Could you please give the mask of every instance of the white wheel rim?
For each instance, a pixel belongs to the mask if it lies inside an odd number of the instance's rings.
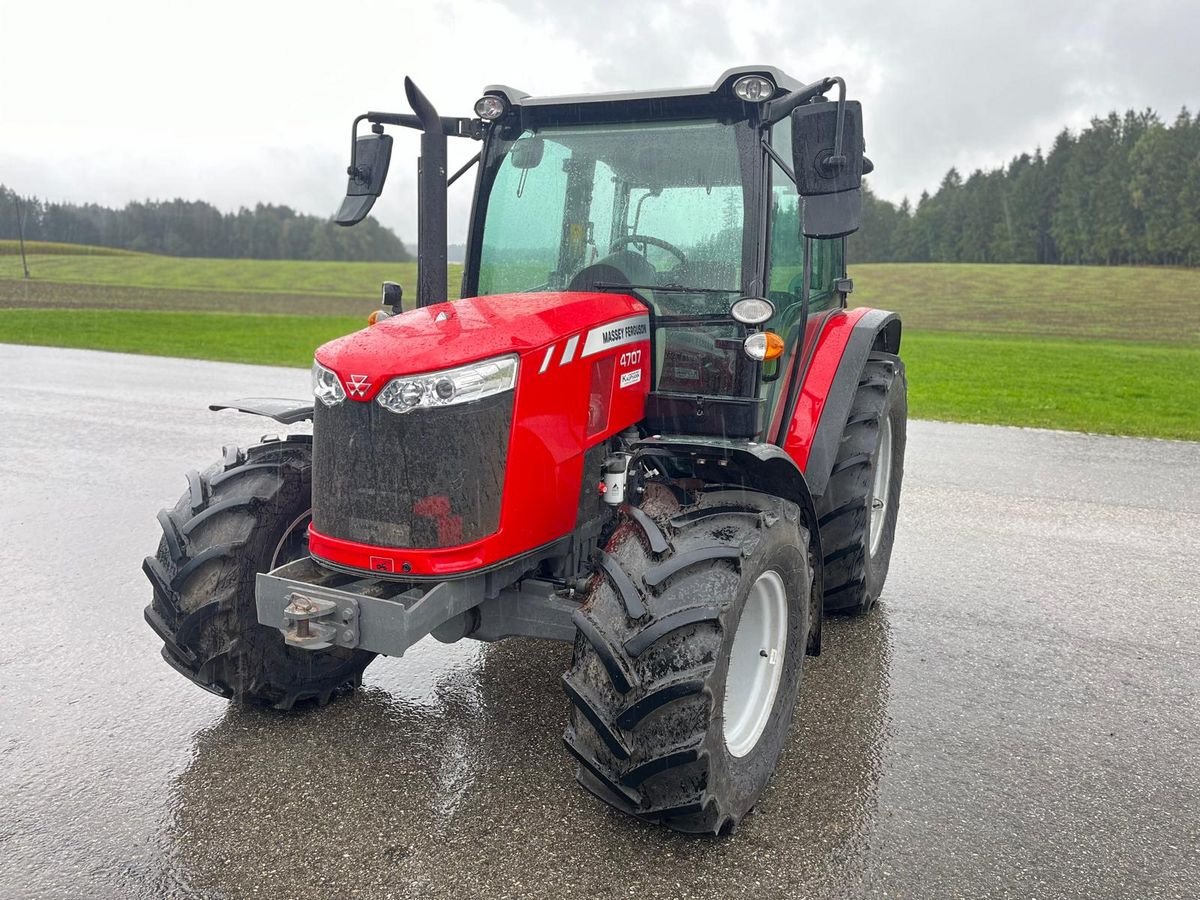
[[[870,550],[871,556],[875,555],[881,542],[887,515],[887,508],[890,490],[890,482],[892,459],[892,424],[889,416],[885,416],[881,421],[878,452],[876,458],[872,490],[870,499],[869,522]]]
[[[758,743],[770,718],[785,663],[787,632],[787,593],[781,576],[773,569],[760,575],[751,588],[735,632],[726,680],[723,711],[725,745],[733,757],[743,757],[750,753]]]

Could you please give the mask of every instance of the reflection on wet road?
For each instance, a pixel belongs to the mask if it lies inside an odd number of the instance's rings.
[[[841,671],[825,657],[810,672],[808,691],[817,696],[835,692],[850,703],[847,716],[817,716],[794,734],[785,763],[757,815],[746,822],[735,842],[696,841],[629,821],[596,803],[578,789],[559,741],[566,710],[557,679],[570,660],[568,647],[544,642],[516,641],[481,648],[439,672],[415,664],[375,682],[362,694],[323,713],[317,726],[305,715],[284,717],[233,709],[197,737],[194,760],[171,786],[178,814],[169,834],[181,881],[239,896],[265,880],[282,896],[302,895],[317,883],[329,891],[360,883],[366,896],[549,895],[609,896],[636,884],[651,896],[675,895],[680,879],[734,896],[726,885],[739,882],[748,896],[779,878],[805,884],[843,885],[861,853],[875,808],[886,699],[887,624],[883,616],[850,631],[837,627],[870,662],[838,689],[828,682]],[[406,696],[404,684],[421,680],[430,691],[425,698]],[[422,657],[440,653],[441,647],[424,645]]]
[[[567,708],[557,681],[570,656],[567,645],[522,640],[493,645],[421,643],[402,660],[380,660],[367,671],[365,689],[319,712],[280,714],[231,707],[187,684],[158,660],[156,640],[140,619],[148,591],[137,566],[158,538],[153,513],[183,490],[182,470],[214,459],[221,445],[279,430],[272,423],[203,411],[208,400],[247,394],[303,395],[304,372],[0,346],[5,370],[43,373],[20,396],[0,395],[0,563],[7,591],[0,665],[0,897],[427,897],[1118,896],[1194,898],[1200,891],[1200,725],[1195,711],[1200,694],[1196,574],[1200,569],[1200,446],[914,422],[896,556],[882,608],[865,620],[831,620],[822,657],[809,661],[794,730],[779,772],[757,810],[731,840],[694,839],[642,825],[610,811],[576,787],[560,739]]]

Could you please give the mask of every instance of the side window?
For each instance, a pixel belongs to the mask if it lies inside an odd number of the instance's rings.
[[[775,304],[781,315],[780,327],[785,327],[798,312],[803,264],[803,245],[800,233],[800,199],[793,182],[778,164],[772,162],[771,182],[772,186],[768,286],[768,296]],[[786,118],[772,127],[772,145],[785,160],[790,157],[791,135],[790,118]]]
[[[835,290],[835,282],[842,277],[844,266],[844,237],[831,239],[811,239],[813,265],[810,284],[810,309],[814,311],[829,309],[840,304],[840,296]]]
[[[791,316],[782,316],[778,327],[787,329],[798,314],[803,282],[803,248],[805,240],[810,241],[813,267],[810,283],[810,313],[837,307],[841,299],[834,289],[836,280],[843,275],[844,239],[806,239],[800,235],[800,199],[793,183],[777,164],[772,163],[772,208],[770,262],[768,281],[769,296],[781,313],[794,306]],[[772,145],[785,160],[791,157],[791,118],[786,118],[772,127]]]

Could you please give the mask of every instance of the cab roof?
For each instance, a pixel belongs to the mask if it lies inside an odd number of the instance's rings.
[[[773,99],[803,87],[802,83],[776,67],[764,65],[749,65],[728,69],[710,86],[683,87],[654,90],[534,97],[523,91],[506,85],[490,85],[483,90],[485,94],[502,96],[511,107],[519,108],[556,107],[598,104],[623,104],[653,101],[676,101],[733,100],[732,83],[744,75],[759,74],[769,77],[776,86]]]

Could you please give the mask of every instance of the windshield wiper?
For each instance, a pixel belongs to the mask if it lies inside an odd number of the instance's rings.
[[[740,289],[717,289],[711,288],[689,287],[674,283],[662,285],[653,284],[620,283],[602,282],[594,282],[593,287],[602,290],[631,288],[670,293],[705,294],[721,294],[740,293]]]

